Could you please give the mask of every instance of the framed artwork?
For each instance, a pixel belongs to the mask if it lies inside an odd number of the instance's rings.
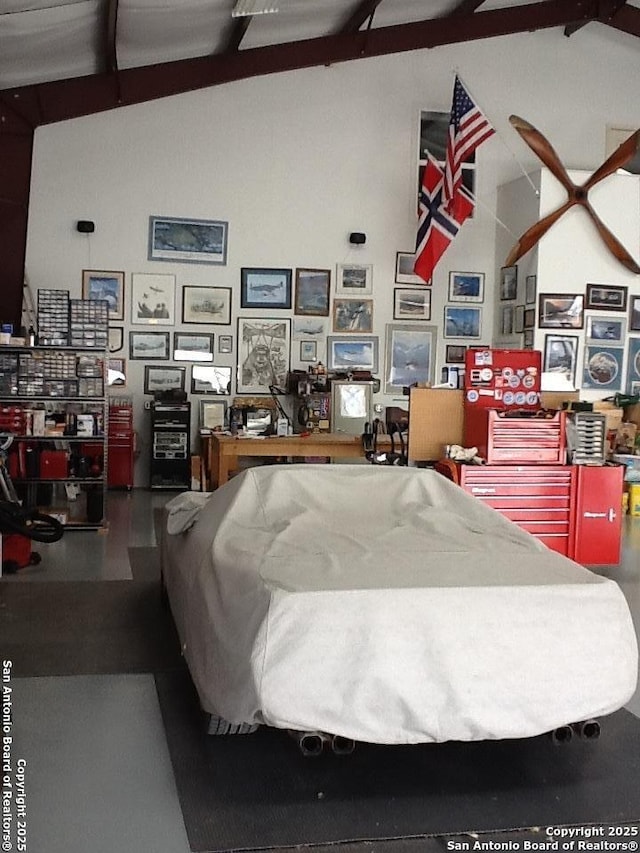
[[[352,332],[371,333],[373,328],[373,299],[351,299],[335,298],[333,306],[333,331],[339,333]]]
[[[199,422],[201,430],[218,431],[224,431],[226,414],[226,401],[218,401],[200,400],[200,418]]]
[[[191,371],[191,394],[220,395],[231,395],[232,368],[229,366],[219,366],[199,364],[193,364]]]
[[[124,340],[124,331],[122,327],[109,327],[108,334],[108,349],[109,353],[114,353],[119,351],[123,348]]]
[[[584,321],[584,296],[580,294],[556,294],[544,293],[539,295],[539,302],[538,323],[540,328],[563,328],[582,329]]]
[[[484,299],[484,279],[485,277],[483,273],[464,272],[449,272],[449,285],[448,302],[464,302],[481,303]]]
[[[238,350],[237,393],[257,394],[269,392],[269,385],[285,387],[290,364],[290,320],[271,318],[258,319],[243,317],[238,317]]]
[[[525,280],[525,303],[528,305],[535,305],[536,299],[537,279],[536,275],[528,275]]]
[[[535,328],[535,308],[525,308],[524,313],[524,330],[530,330]]]
[[[323,319],[303,318],[293,317],[293,330],[292,335],[294,340],[300,340],[312,338],[315,339],[320,339],[325,337],[327,333],[327,324]]]
[[[587,343],[593,343],[608,342],[608,345],[622,345],[624,341],[626,329],[626,318],[618,317],[608,317],[595,315],[591,315],[586,318],[586,339]]]
[[[403,388],[419,383],[434,383],[437,336],[437,326],[387,324],[385,330],[385,394],[401,394]]]
[[[149,237],[148,260],[224,265],[227,261],[228,223],[223,221],[213,221],[197,219],[153,216],[149,217]]]
[[[454,337],[477,338],[481,336],[481,309],[469,307],[456,307],[446,305],[444,311],[444,338],[450,338]]]
[[[628,290],[627,286],[619,286],[588,283],[586,291],[586,309],[594,309],[620,311],[626,311]]]
[[[169,332],[132,332],[129,332],[129,358],[133,360],[169,360],[170,351]]]
[[[561,375],[575,388],[577,355],[579,338],[575,336],[568,336],[548,334],[545,337],[543,359],[543,371]]]
[[[152,394],[159,392],[174,390],[184,390],[186,367],[145,365],[144,378],[144,394]]]
[[[131,323],[137,325],[174,325],[175,321],[174,313],[175,297],[175,275],[134,273],[131,277]]]
[[[187,285],[182,288],[182,322],[186,324],[231,325],[231,310],[232,292],[231,288],[196,286]]]
[[[467,346],[463,345],[455,345],[447,344],[445,350],[445,361],[449,364],[464,364],[465,362]]]
[[[231,335],[218,335],[218,353],[223,354],[232,353],[233,347],[233,339]]]
[[[394,301],[393,318],[401,320],[403,319],[412,320],[431,320],[431,289],[425,288],[420,289],[416,288],[394,288]]]
[[[372,294],[372,265],[348,264],[337,264],[336,289],[336,294],[345,296],[358,297]]]
[[[214,335],[210,333],[195,334],[195,333],[174,332],[173,343],[173,361],[188,361],[209,362],[213,362],[214,342]]]
[[[296,268],[296,281],[294,311],[296,315],[329,316],[331,271],[327,269],[318,269]]]
[[[327,365],[329,369],[344,372],[355,370],[367,370],[373,373],[378,373],[378,337],[351,336],[347,337],[329,336],[327,340]]]
[[[525,309],[524,305],[519,305],[515,307],[514,316],[513,331],[517,334],[521,334],[524,330],[524,323]]]
[[[280,309],[291,309],[292,269],[242,268],[241,273],[241,308]]]
[[[414,284],[425,285],[424,280],[414,273],[415,256],[415,252],[396,252],[395,282],[399,284]]]
[[[640,337],[631,337],[628,339],[627,360],[627,379],[626,388],[629,393],[634,394],[638,393],[636,389],[640,387]]]
[[[501,325],[501,334],[506,335],[511,335],[513,332],[513,328],[514,310],[512,306],[506,306],[502,308]]]
[[[500,301],[515,300],[517,297],[517,266],[501,267],[500,284]]]
[[[612,390],[617,391],[621,389],[623,348],[589,345],[585,349],[582,387],[586,389]]]
[[[110,321],[115,320],[124,321],[124,286],[125,272],[82,270],[82,298],[86,300],[103,300],[108,302],[108,315]]]
[[[629,331],[640,331],[640,296],[631,296],[631,302],[629,320]]]
[[[529,329],[525,328],[523,336],[523,348],[528,349],[532,349],[534,344],[534,333],[533,329]]]
[[[317,341],[313,340],[302,340],[300,343],[300,351],[299,360],[302,362],[315,362],[317,358]]]
[[[126,387],[126,359],[122,358],[109,358],[107,362],[107,383],[108,387]]]

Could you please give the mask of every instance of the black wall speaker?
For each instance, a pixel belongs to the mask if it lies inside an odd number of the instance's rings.
[[[351,244],[360,245],[364,244],[366,241],[366,234],[359,232],[352,232],[349,236],[349,241]]]
[[[76,226],[78,232],[83,233],[93,233],[95,230],[95,224],[93,221],[82,220],[78,221]]]

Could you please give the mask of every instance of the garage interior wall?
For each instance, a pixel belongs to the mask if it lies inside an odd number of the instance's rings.
[[[83,269],[125,271],[124,349],[115,355],[128,359],[128,331],[151,329],[130,324],[131,273],[167,273],[176,275],[176,330],[216,333],[237,335],[237,315],[259,317],[262,311],[240,309],[240,267],[296,267],[331,269],[334,289],[336,264],[347,262],[373,264],[374,334],[379,336],[382,378],[385,324],[392,322],[396,251],[413,252],[415,240],[419,110],[450,111],[454,72],[458,71],[498,133],[477,151],[476,216],[466,223],[436,269],[433,284],[431,324],[438,326],[437,380],[447,343],[466,343],[442,338],[449,271],[484,272],[486,280],[480,343],[493,340],[494,295],[501,261],[496,252],[496,199],[499,186],[541,166],[507,121],[513,112],[529,120],[550,139],[567,168],[593,171],[605,158],[606,126],[640,128],[640,103],[637,98],[638,41],[595,23],[566,38],[560,29],[505,37],[256,78],[43,127],[36,130],[25,268],[32,289],[60,288],[79,298]],[[150,215],[221,220],[230,223],[226,266],[147,261],[148,228]],[[181,290],[186,284],[233,288],[232,325],[209,328],[181,324]],[[134,397],[134,419],[141,443],[135,485],[147,485],[148,412],[144,411],[143,361],[127,361],[127,393]],[[95,221],[94,234],[78,234],[75,222],[86,219]],[[351,246],[347,238],[353,230],[367,233],[365,246]],[[390,406],[407,402],[381,394],[376,401]],[[234,355],[216,355],[216,364],[236,364]],[[301,367],[298,345],[292,345],[292,368]],[[587,222],[583,239],[598,239]],[[293,317],[293,311],[271,311],[270,316]],[[194,430],[197,422],[197,398],[192,398]],[[629,293],[640,293],[640,282],[634,280]],[[572,239],[566,254],[581,251]],[[517,226],[506,242],[515,243],[519,233]],[[637,258],[638,245],[626,247]],[[522,192],[535,192],[526,181]]]

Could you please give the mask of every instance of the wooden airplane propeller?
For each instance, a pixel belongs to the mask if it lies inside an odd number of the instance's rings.
[[[550,143],[532,124],[513,114],[509,120],[517,131],[542,162],[565,188],[568,196],[567,201],[559,208],[541,219],[524,233],[513,248],[505,262],[505,266],[510,266],[529,251],[559,218],[576,204],[582,206],[589,215],[609,251],[628,269],[634,273],[640,274],[640,267],[620,242],[596,214],[588,199],[589,190],[596,184],[627,164],[636,153],[640,145],[640,129],[621,144],[591,176],[583,185],[577,185],[572,182],[558,155]]]

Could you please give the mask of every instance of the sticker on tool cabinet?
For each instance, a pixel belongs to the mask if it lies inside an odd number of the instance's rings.
[[[514,401],[514,395],[511,391],[507,391],[504,395],[503,402],[507,405],[512,405]]]
[[[526,395],[526,402],[530,405],[534,405],[538,403],[538,393],[534,391],[529,391]]]
[[[516,405],[524,405],[526,398],[526,396],[524,392],[520,391],[515,394],[515,401]]]
[[[467,401],[470,403],[475,403],[478,401],[479,397],[478,391],[474,389],[469,389],[467,392]]]
[[[488,365],[492,364],[492,354],[490,350],[479,350],[474,352],[474,362],[476,366],[484,365]]]

